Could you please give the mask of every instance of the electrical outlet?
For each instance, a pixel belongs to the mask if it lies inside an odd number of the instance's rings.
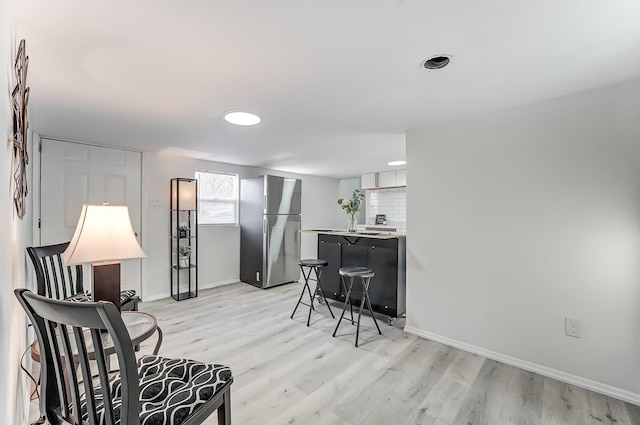
[[[150,198],[149,201],[149,205],[152,206],[160,206],[160,200],[156,198]]]
[[[579,320],[575,319],[571,319],[567,317],[565,317],[565,334],[572,337],[581,338],[581,324]]]

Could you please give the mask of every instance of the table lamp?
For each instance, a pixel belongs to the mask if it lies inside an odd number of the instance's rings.
[[[69,245],[62,255],[63,262],[67,265],[92,264],[92,293],[93,301],[103,300],[112,302],[120,311],[120,261],[131,259],[147,258],[139,245],[131,224],[127,206],[103,205],[90,205],[84,204],[73,238]]]

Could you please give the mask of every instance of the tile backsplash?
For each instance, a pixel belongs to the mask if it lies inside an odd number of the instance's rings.
[[[375,218],[377,214],[386,214],[387,226],[396,227],[398,232],[406,232],[406,187],[393,188],[370,190],[366,190],[366,208],[367,216],[365,224],[375,224]]]

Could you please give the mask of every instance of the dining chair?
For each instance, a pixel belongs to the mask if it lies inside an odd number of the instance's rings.
[[[70,242],[63,243],[36,247],[26,248],[35,270],[37,285],[36,289],[38,294],[52,298],[83,302],[91,301],[91,294],[83,288],[83,270],[82,265],[70,266],[64,266],[61,256],[66,249]],[[138,311],[138,303],[140,299],[133,290],[124,290],[120,292],[121,310],[126,311]]]
[[[110,302],[78,302],[58,300],[38,295],[22,287],[13,291],[34,327],[42,355],[41,370],[41,408],[50,424],[131,425],[193,425],[201,423],[217,410],[218,425],[230,425],[230,389],[233,379],[230,367],[218,364],[209,364],[187,359],[174,359],[157,356],[143,356],[136,362],[133,344],[117,308]],[[106,349],[115,350],[120,371],[111,374],[106,364]],[[98,373],[92,372],[91,363],[93,359]]]

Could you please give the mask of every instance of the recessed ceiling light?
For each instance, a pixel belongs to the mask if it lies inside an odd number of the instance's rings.
[[[237,125],[248,126],[255,125],[261,122],[260,117],[254,114],[248,112],[240,111],[230,111],[225,113],[224,118],[227,122]]]
[[[449,64],[451,60],[451,56],[447,55],[435,55],[422,62],[423,67],[429,70],[434,70],[443,68]]]
[[[390,166],[396,166],[405,165],[406,163],[406,161],[402,160],[396,160],[388,162],[389,167]]]

